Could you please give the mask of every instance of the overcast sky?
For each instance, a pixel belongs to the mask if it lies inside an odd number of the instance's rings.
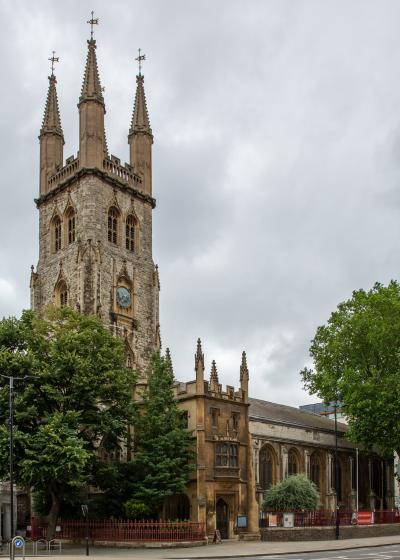
[[[77,103],[84,69],[90,12],[93,8],[101,24],[96,30],[98,62],[107,107],[106,126],[109,150],[124,161],[128,159],[127,137],[133,102],[138,46],[146,53],[144,72],[149,112],[155,140],[153,154],[153,190],[158,203],[154,215],[154,257],[161,270],[161,331],[163,347],[170,346],[176,375],[181,380],[193,379],[193,356],[198,336],[202,339],[208,374],[211,360],[216,358],[221,383],[238,385],[241,351],[247,350],[251,380],[250,395],[295,406],[316,400],[302,390],[299,370],[309,362],[308,347],[317,326],[324,323],[338,303],[351,295],[352,290],[399,277],[400,189],[400,2],[396,0],[213,0],[33,1],[0,0],[1,104],[0,315],[18,314],[29,305],[29,266],[38,260],[38,213],[32,200],[38,194],[39,133],[48,83],[49,57],[53,48],[61,59],[56,69],[66,157],[77,152],[78,135]]]

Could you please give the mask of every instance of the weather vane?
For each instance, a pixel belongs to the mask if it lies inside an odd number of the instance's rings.
[[[91,25],[91,40],[93,40],[94,29],[94,25],[98,25],[99,23],[99,18],[94,18],[94,11],[91,11],[91,19],[86,22]]]
[[[141,50],[139,47],[138,52],[138,57],[135,58],[136,61],[138,61],[139,69],[139,76],[141,76],[142,62],[142,61],[146,60],[146,56],[145,54],[141,55]]]
[[[55,62],[59,62],[59,57],[55,57],[55,51],[52,51],[52,57],[47,60],[51,61],[51,75],[54,76],[54,64]]]

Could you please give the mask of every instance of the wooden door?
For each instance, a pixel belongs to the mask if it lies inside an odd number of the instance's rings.
[[[218,498],[216,506],[216,518],[217,528],[220,532],[222,539],[229,539],[229,509],[227,504],[222,498]]]

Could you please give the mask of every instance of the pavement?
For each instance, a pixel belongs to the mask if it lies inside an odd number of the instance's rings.
[[[291,554],[296,555],[317,552],[337,551],[361,548],[378,547],[392,545],[400,545],[400,535],[392,536],[352,539],[321,541],[275,542],[252,542],[233,540],[224,541],[220,544],[210,544],[206,546],[168,549],[154,548],[122,548],[90,547],[90,556],[105,560],[129,559],[136,560],[170,560],[220,559],[224,558],[231,559],[243,557],[261,557]],[[64,548],[61,554],[62,560],[75,560],[79,557],[85,556],[84,546]],[[36,556],[36,558],[45,558],[53,560],[60,559],[60,553],[54,555]]]

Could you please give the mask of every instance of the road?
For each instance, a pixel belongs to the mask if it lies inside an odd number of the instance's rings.
[[[295,553],[284,555],[267,555],[245,556],[240,556],[240,560],[393,560],[400,559],[400,545],[392,546],[372,547],[353,549],[346,549],[338,551],[332,551],[308,553]],[[219,560],[222,558],[210,556],[207,560]],[[225,560],[233,560],[239,558],[233,556]],[[191,560],[190,555],[185,559],[179,560]]]
[[[220,545],[213,545],[190,548],[163,549],[157,548],[118,548],[90,547],[90,557],[95,557],[101,560],[236,560],[380,560],[400,560],[400,531],[398,536],[331,541],[295,542],[263,542],[225,541]],[[56,552],[49,555],[44,552],[40,552],[36,559],[57,560],[74,560],[85,557],[85,546],[66,546],[62,549],[61,554]],[[0,559],[8,556],[4,548],[0,553]],[[26,557],[32,557],[32,551],[28,549]],[[21,555],[15,558],[21,559]],[[269,550],[270,554],[265,553]]]

